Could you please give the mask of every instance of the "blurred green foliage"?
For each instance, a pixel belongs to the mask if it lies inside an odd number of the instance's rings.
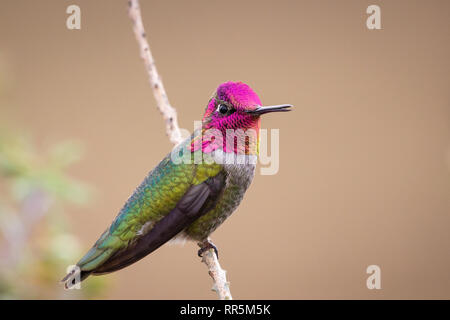
[[[91,298],[100,297],[105,287],[105,279],[95,278],[82,284],[82,289],[65,291],[59,281],[65,274],[67,267],[77,261],[82,254],[79,241],[70,231],[70,225],[65,208],[71,204],[82,205],[89,200],[90,192],[87,185],[68,176],[67,168],[81,158],[82,150],[81,145],[72,141],[64,142],[53,146],[45,152],[38,152],[27,138],[22,135],[14,134],[5,130],[0,130],[0,299],[30,299]]]

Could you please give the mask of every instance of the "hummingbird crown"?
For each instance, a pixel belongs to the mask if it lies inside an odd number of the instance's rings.
[[[261,105],[261,101],[255,92],[247,85],[241,82],[225,82],[219,86],[207,105],[203,120],[204,128],[214,128],[222,131],[228,129],[259,129],[259,116],[246,112],[249,111],[254,110]]]
[[[258,154],[258,149],[260,121],[258,115],[249,113],[249,111],[255,110],[261,103],[260,99],[252,89],[247,85],[241,82],[225,82],[219,86],[209,101],[202,121],[203,125],[202,149],[206,154],[218,149],[228,152],[251,154]]]

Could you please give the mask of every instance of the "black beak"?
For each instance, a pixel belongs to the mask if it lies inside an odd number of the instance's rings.
[[[290,111],[292,110],[288,108],[294,107],[292,105],[288,104],[282,104],[284,105],[266,106],[260,106],[253,110],[251,110],[245,111],[248,113],[257,115],[261,115],[266,113],[275,112],[285,112]]]

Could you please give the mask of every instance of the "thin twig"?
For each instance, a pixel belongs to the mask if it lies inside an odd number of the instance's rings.
[[[141,58],[144,60],[145,65],[157,104],[158,108],[162,115],[166,123],[166,133],[172,143],[176,145],[182,141],[182,136],[178,125],[177,114],[175,109],[170,104],[162,82],[157,70],[146,36],[141,15],[139,0],[128,0],[128,12],[129,16],[133,22],[133,30],[140,49]],[[208,267],[208,271],[214,282],[213,290],[217,292],[219,299],[227,299],[231,300],[232,298],[229,288],[229,284],[226,278],[226,271],[221,268],[214,250],[208,250],[203,253],[202,257],[202,261]]]
[[[216,292],[220,300],[232,300],[232,296],[230,290],[230,284],[226,278],[226,271],[222,269],[218,261],[218,258],[214,249],[212,248],[207,250],[202,253],[202,262],[205,263],[208,268],[208,272],[213,280],[214,284],[212,290]],[[202,248],[205,244],[201,242],[197,244]]]
[[[167,95],[160,77],[157,71],[156,67],[146,36],[142,20],[139,2],[138,0],[130,0],[128,3],[128,12],[129,16],[133,22],[133,29],[135,36],[140,48],[141,57],[144,61],[149,78],[149,82],[152,87],[157,106],[163,117],[166,123],[166,133],[172,143],[176,145],[182,141],[182,135],[178,123],[176,110],[170,105]]]

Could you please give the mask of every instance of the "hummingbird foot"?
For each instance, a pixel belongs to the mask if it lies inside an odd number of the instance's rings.
[[[201,257],[202,257],[204,252],[209,250],[212,249],[213,249],[217,257],[217,260],[219,257],[218,250],[216,246],[209,240],[211,239],[208,239],[206,240],[197,244],[201,247],[200,248],[198,251],[198,256]]]

